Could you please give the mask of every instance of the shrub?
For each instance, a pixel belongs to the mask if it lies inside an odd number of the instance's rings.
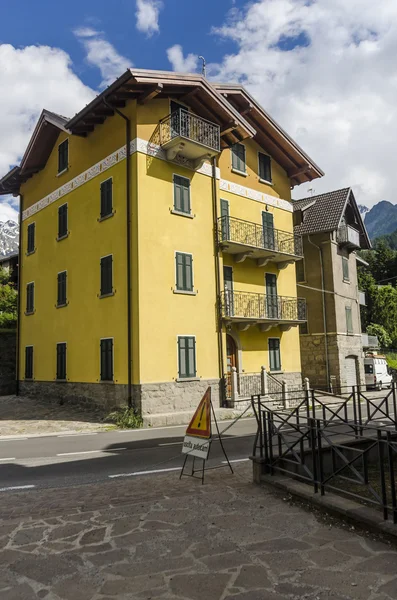
[[[7,312],[1,312],[0,315],[0,328],[16,328],[17,324],[17,318],[16,314]]]
[[[119,409],[112,412],[107,416],[106,421],[109,421],[113,423],[118,427],[123,428],[140,428],[143,424],[143,420],[140,414],[133,408],[127,408],[123,409]]]

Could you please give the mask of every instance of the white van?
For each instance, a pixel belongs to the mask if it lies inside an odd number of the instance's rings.
[[[381,390],[384,387],[391,387],[393,379],[390,373],[385,356],[379,355],[373,355],[371,356],[367,356],[364,360],[365,382],[368,389],[372,388]]]

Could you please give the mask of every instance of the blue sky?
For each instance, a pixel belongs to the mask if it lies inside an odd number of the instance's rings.
[[[46,0],[3,1],[0,28],[0,178],[21,158],[43,107],[71,117],[128,67],[189,72],[200,70],[198,55],[203,54],[208,62],[208,77],[219,81],[243,83],[249,91],[327,174],[323,179],[293,189],[295,198],[352,185],[359,203],[370,206],[383,199],[395,202],[395,140],[397,136],[397,78],[389,75],[394,72],[397,49],[397,2],[378,0],[375,11],[371,0],[202,0],[198,3],[188,0],[118,0],[107,2],[70,0],[67,4]],[[18,199],[0,198],[0,220],[17,217]]]

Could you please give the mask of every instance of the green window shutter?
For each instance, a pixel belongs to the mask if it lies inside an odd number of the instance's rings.
[[[195,337],[187,337],[187,365],[188,377],[196,377],[196,358]]]
[[[27,252],[29,253],[34,252],[35,248],[35,223],[31,223],[28,227],[27,231],[28,233],[27,248]]]
[[[65,305],[67,302],[67,286],[66,288],[67,282],[67,273],[65,270],[64,272],[58,273],[58,284],[57,305],[60,306]]]
[[[349,262],[348,258],[342,256],[343,279],[344,281],[348,281],[350,280],[349,275]]]
[[[186,366],[186,338],[182,337],[179,337],[178,340],[178,374],[179,378],[185,378],[187,377]]]
[[[113,257],[114,256],[111,255],[101,258],[100,267],[101,265],[101,287],[100,292],[101,296],[113,293],[113,284],[112,269]]]
[[[184,177],[174,175],[174,210],[188,214],[190,214],[190,180]]]
[[[181,253],[176,253],[176,284],[177,290],[183,290],[184,288],[184,255]]]
[[[351,307],[347,307],[346,305],[345,309],[346,319],[346,325],[347,333],[353,333],[353,328],[352,311]]]
[[[57,367],[56,380],[66,380],[66,343],[57,343]]]
[[[65,141],[61,143],[58,147],[58,173],[62,172],[63,171],[68,168],[68,150],[69,140],[65,140]]]
[[[100,187],[101,193],[101,204],[100,217],[103,218],[112,214],[113,208],[112,193],[113,183],[112,179],[109,179],[103,182],[102,182]]]
[[[280,342],[280,339],[269,339],[268,341],[269,355],[270,371],[277,371],[281,370]]]
[[[101,373],[100,375],[101,381],[113,381],[114,376],[113,371],[113,339],[102,339],[100,342],[101,366]]]
[[[62,238],[68,234],[68,206],[69,205],[65,204],[61,206],[60,206],[58,210],[58,238]]]
[[[34,310],[34,283],[29,283],[28,285],[27,283],[26,294],[26,312],[31,314]]]
[[[272,181],[271,168],[271,157],[263,153],[259,153],[259,178],[266,181],[270,182]]]
[[[177,290],[189,291],[193,291],[193,285],[192,262],[192,256],[188,254],[176,252],[176,286]]]
[[[25,348],[25,379],[32,379],[33,377],[33,348],[32,346],[28,346],[26,347]]]
[[[296,261],[295,266],[296,264],[296,276],[297,282],[304,282],[305,280],[305,269],[304,260],[302,259],[303,260]]]
[[[221,199],[221,228],[222,240],[226,240],[230,239],[230,230],[229,207],[229,203],[227,200]]]
[[[193,286],[192,265],[192,257],[189,253],[184,255],[185,259],[185,290],[189,291],[193,291]]]
[[[179,378],[188,378],[196,376],[196,343],[194,337],[178,337],[178,374]]]
[[[232,157],[232,168],[245,173],[246,171],[245,147],[243,144],[237,143],[231,147]]]

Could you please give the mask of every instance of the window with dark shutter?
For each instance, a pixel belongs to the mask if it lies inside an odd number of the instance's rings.
[[[239,143],[235,143],[231,148],[232,158],[232,169],[245,173],[246,171],[246,150],[244,145]]]
[[[350,281],[349,272],[349,259],[345,257],[342,257],[342,263],[343,277],[343,281],[348,282]]]
[[[56,380],[66,380],[66,343],[57,343],[57,363]]]
[[[353,325],[352,312],[352,308],[347,306],[345,307],[346,323],[346,329],[348,334],[353,333]]]
[[[113,339],[102,339],[100,342],[100,351],[101,371],[100,375],[101,381],[113,381]]]
[[[57,279],[57,306],[63,306],[67,304],[67,271],[58,273]]]
[[[33,379],[33,346],[26,346],[25,349],[25,379]]]
[[[60,206],[58,210],[58,239],[65,238],[68,234],[68,206],[69,205],[65,204],[61,206]]]
[[[258,154],[259,172],[259,177],[260,179],[268,182],[272,182],[271,165],[271,157],[263,153],[259,152]]]
[[[196,377],[196,342],[194,337],[186,336],[179,336],[178,339],[178,372],[179,378],[191,378]]]
[[[176,175],[174,175],[174,210],[180,212],[184,213],[189,214],[191,213],[190,192],[190,179]]]
[[[105,257],[101,258],[100,266],[101,270],[101,284],[100,295],[103,296],[107,295],[112,294],[113,290],[112,264],[114,256],[110,255]]]
[[[68,168],[68,149],[69,141],[67,138],[65,141],[61,143],[58,147],[58,173],[60,173],[64,171]]]
[[[102,218],[109,216],[113,213],[113,207],[112,194],[113,182],[111,178],[101,183],[100,190],[101,197],[100,216]]]
[[[26,291],[26,314],[30,314],[34,312],[34,282],[32,282],[27,284]]]
[[[280,340],[274,338],[268,340],[269,356],[270,371],[280,371],[281,369],[280,343]]]
[[[32,223],[28,225],[27,232],[27,253],[29,254],[34,252],[35,250],[35,223]]]
[[[303,258],[302,260],[296,261],[295,266],[296,264],[296,276],[297,282],[304,282],[305,280],[305,266]]]
[[[176,252],[176,286],[177,290],[186,291],[193,291],[193,285],[192,262],[192,255],[190,254]]]

